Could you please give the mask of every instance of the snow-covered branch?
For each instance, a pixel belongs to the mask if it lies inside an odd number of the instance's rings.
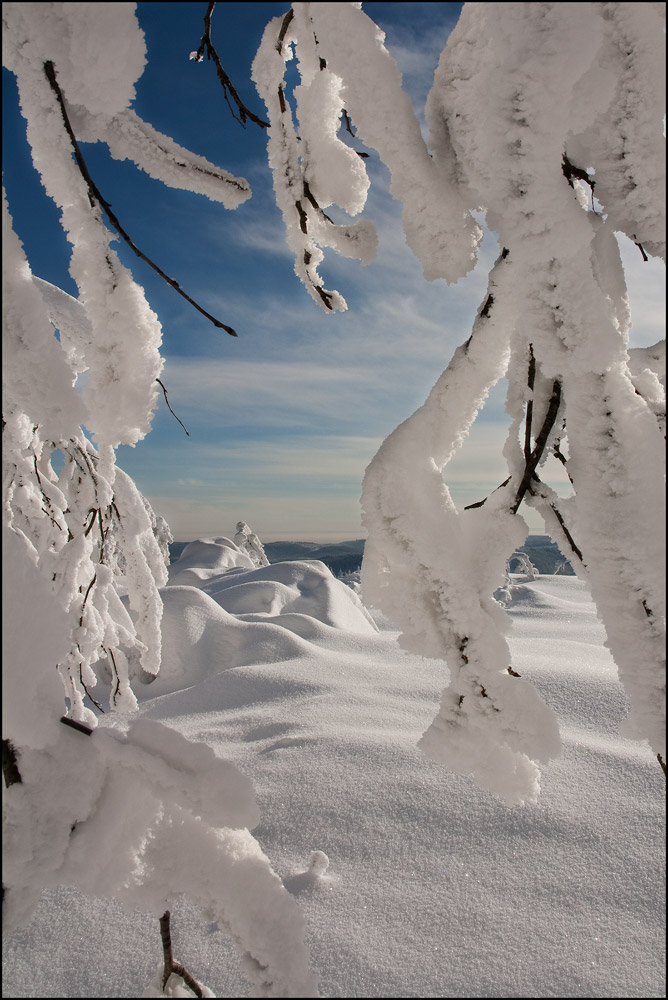
[[[405,238],[423,264],[425,277],[455,280],[472,268],[481,234],[472,212],[483,209],[504,250],[494,269],[470,339],[458,350],[422,408],[388,437],[366,472],[362,505],[368,533],[363,573],[365,595],[403,627],[402,642],[409,648],[446,660],[452,677],[438,717],[423,739],[424,749],[512,800],[536,797],[538,772],[530,758],[545,759],[558,748],[554,717],[508,673],[503,619],[491,596],[527,528],[518,511],[523,502],[535,507],[589,582],[633,706],[633,731],[663,755],[665,659],[659,648],[665,613],[663,573],[664,500],[662,472],[665,393],[652,363],[627,353],[630,313],[614,230],[624,231],[646,256],[664,254],[665,188],[662,128],[665,75],[662,12],[657,4],[502,4],[467,3],[443,51],[426,105],[430,141],[425,142],[382,33],[358,4],[295,3],[287,15],[269,26],[254,65],[254,77],[273,122],[268,154],[298,273],[316,299],[322,296],[321,280],[302,270],[314,261],[312,244],[327,245],[308,212],[305,184],[320,206],[336,203],[353,214],[363,209],[369,184],[364,166],[338,135],[340,118],[391,169],[391,193],[403,202]],[[504,450],[510,476],[489,498],[458,513],[443,482],[449,460],[462,443],[491,385],[505,374],[509,384],[507,408],[512,421]],[[540,468],[552,452],[565,464],[574,495],[561,500],[541,481]],[[282,71],[295,49],[301,81],[293,96],[300,124],[297,138]]]

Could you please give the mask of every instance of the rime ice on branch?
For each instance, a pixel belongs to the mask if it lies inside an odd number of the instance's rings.
[[[110,718],[102,728],[84,698],[102,710],[94,692],[100,675],[107,683],[109,708],[128,712],[137,706],[131,683],[139,670],[154,676],[160,668],[162,603],[158,589],[168,581],[165,560],[170,531],[114,461],[118,444],[136,445],[149,432],[162,365],[160,325],[138,285],[111,245],[116,236],[104,224],[103,213],[126,239],[86,169],[78,141],[106,141],[114,158],[127,158],[168,185],[194,190],[233,208],[250,196],[249,185],[159,134],[128,108],[145,62],[145,47],[132,4],[4,3],[4,64],[15,74],[33,160],[46,191],[60,209],[62,227],[72,247],[70,272],[78,288],[78,299],[33,276],[3,201],[3,553],[11,569],[11,606],[3,703],[3,737],[14,749],[20,777],[8,790],[4,816],[4,918],[10,927],[27,921],[44,887],[66,884],[163,915],[175,893],[186,892],[229,927],[257,996],[316,996],[317,984],[309,969],[302,916],[248,830],[259,819],[251,786],[236,768],[157,722],[139,721],[128,728]],[[115,585],[122,576],[129,607],[121,602]],[[89,375],[81,393],[74,385],[83,371]],[[68,704],[63,727],[63,695],[56,664]]]
[[[630,315],[615,231],[625,232],[645,257],[665,253],[665,170],[662,131],[665,65],[662,7],[655,3],[527,4],[467,3],[442,54],[427,103],[427,146],[381,32],[357,3],[295,3],[286,16],[268,25],[253,71],[272,120],[269,158],[298,273],[315,299],[331,309],[312,266],[323,258],[313,244],[327,245],[316,209],[335,201],[353,214],[362,210],[368,184],[363,167],[336,132],[344,106],[360,140],[377,151],[391,171],[391,194],[402,200],[405,235],[428,277],[454,281],[472,268],[481,233],[471,213],[483,209],[503,248],[470,338],[456,353],[422,408],[387,439],[367,471],[362,498],[368,537],[363,573],[364,594],[402,626],[404,646],[448,661],[451,677],[439,715],[423,738],[424,750],[512,801],[535,800],[540,787],[537,765],[558,751],[557,722],[532,688],[512,673],[504,637],[506,617],[491,595],[502,582],[507,558],[526,536],[527,525],[517,512],[522,502],[532,505],[590,587],[633,708],[628,730],[664,757],[665,633],[663,437],[665,398],[655,359],[628,356]],[[442,477],[491,388],[504,374],[508,381],[509,434],[504,450],[509,476],[492,497],[464,512],[457,512]],[[573,496],[563,501],[539,478],[547,456],[554,453],[564,462],[573,486]],[[300,130],[298,143],[282,72],[294,48],[302,81],[293,94]]]
[[[114,450],[119,443],[134,445],[149,432],[163,362],[159,353],[162,329],[139,288],[111,245],[115,237],[103,223],[102,207],[73,156],[73,139],[106,142],[115,158],[130,158],[151,175],[172,186],[192,189],[233,209],[250,196],[249,184],[182,148],[137,117],[128,107],[145,63],[145,44],[131,4],[106,5],[8,4],[3,8],[5,65],[15,73],[34,162],[46,190],[60,208],[63,228],[72,246],[71,273],[79,289],[78,300],[32,276],[8,217],[4,223],[6,237],[5,454],[8,465],[5,499],[7,518],[34,548],[43,571],[52,578],[73,626],[72,649],[61,669],[73,718],[95,726],[95,715],[82,702],[97,682],[92,665],[103,655],[118,673],[112,699],[115,707],[134,705],[127,677],[126,653],[134,649],[143,669],[153,674],[159,669],[161,604],[157,590],[166,580],[164,562],[150,530],[152,514],[130,480],[116,470]],[[135,623],[123,611],[112,589],[117,559],[121,558]],[[58,477],[51,468],[51,455],[59,450],[66,462]],[[78,375],[87,371],[87,384],[80,394],[73,388]],[[84,436],[82,425],[92,434],[93,443]]]

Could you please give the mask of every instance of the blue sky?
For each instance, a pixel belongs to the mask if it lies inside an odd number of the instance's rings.
[[[266,161],[264,131],[249,123],[244,130],[230,115],[212,63],[194,64],[187,56],[199,45],[207,3],[151,3],[136,6],[148,48],[146,71],[138,83],[135,110],[156,128],[250,182],[254,197],[232,213],[196,194],[168,189],[127,162],[113,161],[101,145],[83,147],[92,176],[135,242],[205,308],[239,332],[237,340],[217,330],[119,243],[118,248],[163,324],[164,381],[173,408],[191,433],[188,438],[161,401],[150,436],[135,448],[119,448],[118,461],[171,526],[176,540],[233,532],[237,520],[245,519],[265,541],[282,538],[321,540],[362,537],[359,498],[364,470],[383,438],[421,404],[458,344],[467,339],[497,248],[492,234],[486,236],[477,270],[455,286],[423,280],[421,267],[406,246],[400,222],[400,206],[388,193],[388,173],[374,154],[366,161],[373,182],[365,215],[376,224],[380,238],[377,259],[366,268],[328,252],[320,270],[327,287],[335,287],[348,299],[348,312],[325,316],[295,277]],[[67,270],[69,253],[54,206],[45,198],[30,159],[11,75],[3,71],[3,145],[4,179],[16,228],[24,243],[34,273],[77,294]],[[383,29],[419,115],[442,47],[459,14],[461,3],[364,3],[364,9]],[[250,80],[250,66],[267,20],[285,13],[287,3],[220,3],[213,14],[213,39],[223,64],[246,103],[262,117],[265,111]],[[457,504],[482,498],[507,475],[500,453],[505,431],[501,386],[492,395],[462,453],[448,469],[447,481]],[[634,313],[634,345],[652,344],[663,335],[663,271],[653,262],[644,265],[635,246],[624,249]]]

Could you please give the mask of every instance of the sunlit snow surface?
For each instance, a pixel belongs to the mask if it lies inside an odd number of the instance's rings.
[[[587,590],[577,578],[541,576],[527,584],[514,577],[511,647],[515,669],[535,684],[559,717],[564,748],[561,757],[544,769],[539,805],[510,807],[423,757],[415,745],[432,718],[447,676],[444,664],[402,652],[384,623],[376,633],[352,591],[332,578],[321,563],[300,562],[252,570],[240,566],[214,576],[202,571],[200,586],[166,588],[166,668],[163,678],[140,688],[141,712],[209,745],[252,777],[263,819],[253,833],[302,908],[309,926],[309,945],[324,997],[663,997],[664,993],[664,777],[648,748],[617,735],[627,704]],[[4,938],[4,997],[138,997],[149,986],[161,953],[157,922],[61,888],[47,893],[29,926]],[[219,997],[248,996],[249,988],[224,928],[212,925],[185,900],[173,907],[174,954]]]

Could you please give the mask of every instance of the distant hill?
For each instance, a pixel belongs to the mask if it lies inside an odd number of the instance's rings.
[[[319,560],[326,564],[335,576],[355,571],[360,568],[364,549],[364,539],[358,539],[343,542],[322,544],[315,542],[283,541],[269,542],[264,545],[265,552],[270,563],[311,559]],[[558,573],[564,575],[574,575],[573,568],[550,537],[545,535],[529,535],[521,550],[526,553],[540,574],[552,575]],[[177,542],[169,545],[171,561],[176,561],[188,542]],[[510,572],[522,572],[520,562],[516,559],[511,559]]]

